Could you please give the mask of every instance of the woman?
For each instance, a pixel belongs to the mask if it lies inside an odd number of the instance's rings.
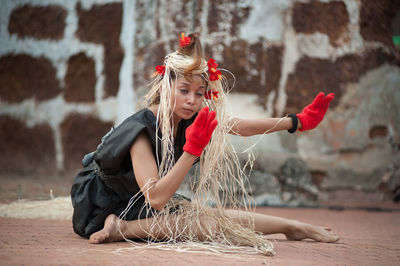
[[[323,242],[335,242],[340,238],[327,228],[307,224],[296,221],[254,213],[248,210],[250,201],[244,187],[246,177],[226,133],[242,136],[249,136],[287,130],[292,133],[298,129],[302,131],[314,128],[321,122],[333,96],[320,93],[312,103],[304,109],[302,113],[281,118],[270,118],[250,120],[229,117],[225,111],[226,83],[215,61],[211,58],[207,63],[202,57],[201,45],[197,33],[186,36],[182,34],[179,50],[166,56],[164,66],[157,66],[157,75],[152,88],[146,96],[146,108],[133,115],[106,135],[94,153],[84,159],[84,168],[77,176],[71,192],[74,209],[73,224],[75,232],[82,236],[90,238],[89,242],[94,244],[125,239],[145,238],[157,241],[218,244],[224,249],[229,247],[252,246],[260,253],[273,254],[273,246],[261,234],[284,233],[288,239],[297,240],[308,238]],[[175,193],[192,166],[199,161],[200,165],[199,177],[193,184],[194,195],[189,199]]]

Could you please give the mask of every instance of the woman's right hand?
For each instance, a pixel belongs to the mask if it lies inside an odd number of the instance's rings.
[[[212,134],[218,123],[218,122],[215,118],[217,113],[214,111],[209,112],[209,108],[204,106],[200,111],[194,122],[186,130],[186,142],[183,148],[183,150],[191,154],[196,156],[200,156],[203,150],[209,142],[211,138]]]

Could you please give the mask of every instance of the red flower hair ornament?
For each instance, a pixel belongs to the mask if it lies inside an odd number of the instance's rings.
[[[221,79],[222,74],[221,74],[220,70],[217,69],[218,65],[214,59],[212,58],[210,58],[207,63],[209,75],[209,80],[211,81],[215,81]],[[218,93],[220,92],[211,89],[207,91],[206,90],[204,97],[209,100],[214,100],[218,99]]]
[[[180,42],[180,46],[183,47],[184,47],[190,44],[191,40],[192,39],[188,36],[187,38],[183,32],[181,34]]]
[[[209,90],[205,92],[204,97],[209,100],[216,100],[218,97],[218,93],[220,92],[212,90]]]
[[[211,81],[215,81],[221,79],[222,74],[221,74],[220,70],[217,70],[218,65],[215,61],[214,59],[210,58],[207,63],[208,66],[209,78]]]
[[[156,70],[159,75],[163,76],[165,72],[165,66],[163,65],[159,65],[155,67]]]

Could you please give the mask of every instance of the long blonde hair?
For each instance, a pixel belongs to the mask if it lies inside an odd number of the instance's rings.
[[[254,231],[254,222],[251,215],[244,217],[242,222],[235,222],[229,216],[225,208],[250,210],[253,206],[252,201],[245,188],[247,177],[245,173],[228,135],[233,126],[225,109],[226,96],[229,91],[227,79],[222,75],[221,79],[210,81],[207,64],[203,57],[198,33],[188,35],[191,39],[190,44],[166,56],[164,61],[165,71],[163,75],[157,74],[152,83],[152,88],[145,96],[144,106],[148,107],[158,103],[157,124],[163,136],[160,140],[162,148],[160,152],[159,175],[160,179],[167,174],[175,164],[172,116],[171,95],[174,90],[172,81],[181,75],[190,80],[192,75],[201,75],[209,89],[219,94],[217,99],[204,99],[202,105],[216,111],[218,123],[211,140],[201,155],[198,176],[192,183],[192,190],[194,194],[190,202],[183,199],[172,198],[161,212],[154,213],[154,218],[149,233],[149,240],[156,239],[160,229],[159,222],[163,223],[163,235],[167,235],[169,239],[163,239],[169,243],[168,248],[183,248],[189,251],[191,246],[196,249],[213,250],[228,252],[236,251],[251,253],[262,253],[268,255],[274,254],[274,248],[272,244]],[[200,220],[206,216],[214,221],[218,230],[218,234],[212,234]],[[201,241],[193,228],[199,228],[208,241]],[[152,188],[151,182],[143,189],[143,193]],[[150,246],[167,248],[163,244],[157,243]],[[252,165],[253,161],[249,160],[244,167]]]

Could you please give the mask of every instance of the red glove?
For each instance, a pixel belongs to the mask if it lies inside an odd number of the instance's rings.
[[[204,106],[200,111],[194,122],[186,129],[186,142],[183,148],[183,150],[191,154],[196,156],[200,156],[203,150],[209,142],[211,138],[212,134],[219,121],[215,120],[216,112],[214,111],[209,112],[209,108]]]
[[[305,107],[301,113],[296,115],[301,122],[302,126],[299,130],[302,131],[309,130],[314,128],[322,121],[331,101],[334,99],[334,93],[330,93],[325,97],[324,93],[320,92],[311,104]]]

